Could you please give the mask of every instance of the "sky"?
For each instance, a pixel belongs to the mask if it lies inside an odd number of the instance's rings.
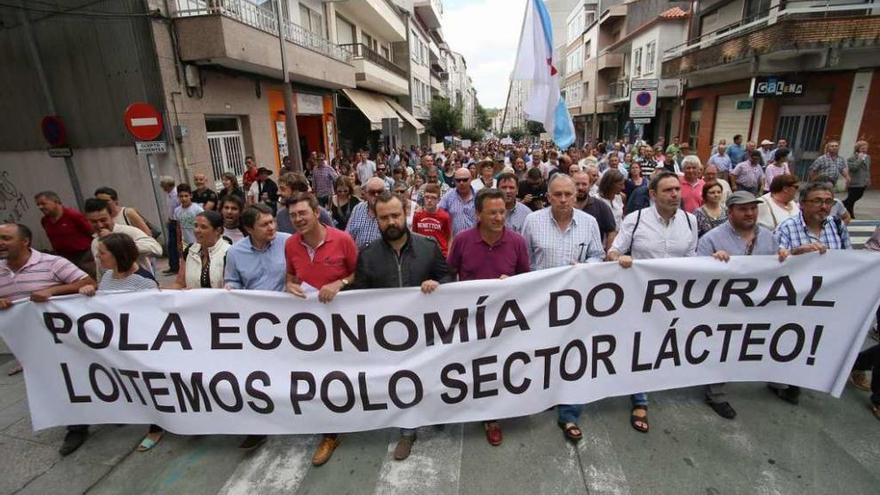
[[[509,86],[509,77],[513,68],[525,5],[525,0],[443,0],[444,10],[442,31],[451,49],[462,54],[466,60],[469,74],[477,91],[477,97],[483,108],[504,108]]]

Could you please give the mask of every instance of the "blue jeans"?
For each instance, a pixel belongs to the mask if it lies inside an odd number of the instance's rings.
[[[179,254],[177,244],[177,220],[169,220],[167,223],[168,236],[167,237],[167,255],[169,263],[169,270],[176,272],[179,270]]]
[[[581,404],[561,404],[557,406],[558,422],[563,423],[577,423],[578,420],[585,406]],[[646,393],[639,393],[631,395],[631,401],[633,406],[647,406],[648,402]]]

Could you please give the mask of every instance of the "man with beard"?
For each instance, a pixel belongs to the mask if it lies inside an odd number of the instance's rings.
[[[548,188],[550,207],[531,213],[526,219],[522,234],[529,249],[531,270],[540,270],[582,263],[602,262],[605,254],[602,244],[597,221],[590,215],[575,208],[576,186],[571,177],[563,174],[556,174],[550,181]],[[582,432],[576,424],[584,405],[574,404],[557,406],[558,422],[568,440],[579,441],[582,437]]]
[[[522,233],[522,228],[526,217],[531,213],[531,209],[521,202],[517,201],[518,191],[518,181],[516,175],[510,172],[503,172],[497,179],[498,188],[504,195],[504,199],[506,211],[506,216],[505,225],[510,229],[518,233]]]
[[[617,229],[615,219],[610,207],[604,202],[599,200],[590,194],[591,187],[590,176],[587,172],[577,172],[571,176],[576,186],[576,195],[575,208],[579,209],[587,213],[596,219],[605,251],[609,249],[617,233]]]
[[[780,262],[784,261],[790,253],[785,249],[781,249],[770,230],[757,224],[758,206],[763,201],[746,191],[736,191],[727,200],[728,221],[706,233],[698,242],[697,256],[712,256],[723,263],[729,261],[731,256],[758,255],[778,255]],[[706,401],[717,414],[726,419],[734,419],[737,413],[725,399],[724,383],[706,385]]]
[[[442,283],[452,281],[448,266],[442,254],[438,243],[432,238],[410,233],[407,227],[403,203],[389,192],[381,192],[374,201],[375,215],[381,235],[380,240],[371,243],[362,250],[358,258],[355,279],[351,286],[354,289],[392,288],[403,287],[420,287],[423,293],[430,294]],[[394,460],[404,460],[409,456],[416,437],[416,429],[401,429],[400,437],[394,452]],[[405,271],[399,268],[406,267]]]
[[[357,247],[349,235],[344,232],[331,227],[324,226],[319,220],[319,202],[310,193],[298,193],[290,199],[288,206],[289,214],[297,232],[285,242],[285,254],[287,270],[286,283],[286,290],[299,298],[306,298],[308,294],[317,292],[319,302],[328,303],[333,300],[338,293],[352,282],[357,261]],[[329,433],[324,435],[312,458],[313,465],[320,466],[328,461],[340,441],[336,433]]]

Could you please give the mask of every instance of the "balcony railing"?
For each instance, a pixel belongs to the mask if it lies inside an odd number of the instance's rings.
[[[624,100],[628,98],[630,94],[630,88],[628,80],[620,80],[609,83],[608,87],[608,91],[609,101],[613,101]]]
[[[406,70],[387,59],[377,52],[373,50],[363,43],[339,44],[340,48],[348,52],[351,56],[352,60],[366,60],[378,65],[404,78],[408,78]]]
[[[681,56],[690,51],[711,46],[723,40],[742,35],[762,28],[777,21],[792,17],[806,18],[875,15],[880,14],[880,2],[876,0],[791,0],[744,18],[734,23],[725,26],[667,49],[663,55],[663,59],[667,60]]]
[[[273,9],[263,7],[246,0],[175,0],[175,8],[172,14],[174,18],[213,15],[221,15],[238,21],[244,24],[271,34],[278,36],[278,26],[277,17]],[[310,31],[285,19],[282,19],[282,29],[286,40],[296,45],[322,54],[337,60],[347,63],[351,61],[351,53],[318,34]]]

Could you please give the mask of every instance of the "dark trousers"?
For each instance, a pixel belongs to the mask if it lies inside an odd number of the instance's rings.
[[[854,211],[854,206],[857,201],[863,196],[866,187],[849,187],[847,197],[843,201],[843,203],[852,218],[855,218]]]
[[[871,402],[876,405],[880,406],[880,343],[861,352],[856,359],[853,369],[859,371],[872,371],[871,389],[872,393],[871,398]]]
[[[168,220],[167,227],[168,232],[166,250],[167,248],[167,255],[169,263],[169,270],[176,272],[179,270],[179,254],[178,250],[177,229],[178,222],[175,220]]]

